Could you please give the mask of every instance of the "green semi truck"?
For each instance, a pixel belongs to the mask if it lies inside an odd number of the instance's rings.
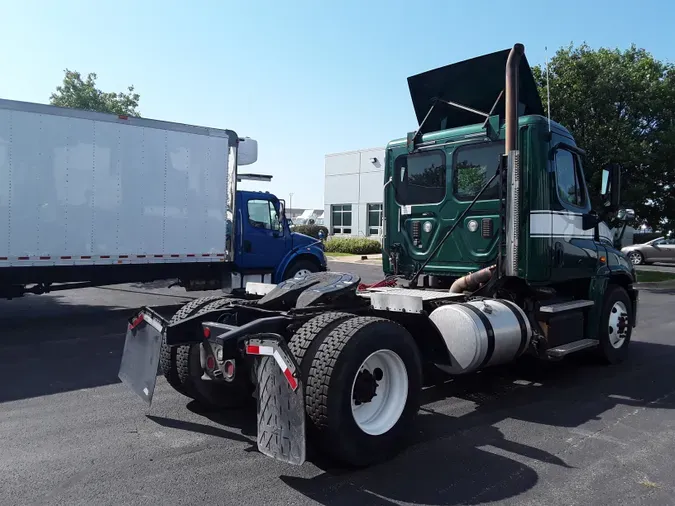
[[[635,213],[620,207],[620,167],[613,165],[603,170],[601,191],[594,210],[583,173],[584,153],[564,127],[546,118],[522,45],[409,77],[408,83],[420,128],[387,146],[385,159],[383,265],[386,278],[368,287],[350,273],[327,272],[302,275],[278,284],[248,283],[245,298],[215,297],[192,301],[167,321],[150,307],[143,307],[130,318],[119,377],[144,400],[151,404],[162,342],[176,352],[169,357],[195,356],[176,389],[202,403],[223,406],[257,402],[259,451],[293,465],[305,462],[307,442],[346,465],[365,466],[389,458],[402,449],[413,430],[423,387],[437,372],[453,377],[529,355],[552,361],[583,350],[612,365],[625,358],[637,318],[638,295],[634,267],[615,246],[608,223],[626,223]]]

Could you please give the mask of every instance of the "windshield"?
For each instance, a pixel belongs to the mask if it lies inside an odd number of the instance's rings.
[[[396,189],[396,197],[399,204],[404,205],[429,204],[442,202],[446,194],[446,172],[445,153],[440,150],[416,154],[399,156],[395,162],[394,184]]]

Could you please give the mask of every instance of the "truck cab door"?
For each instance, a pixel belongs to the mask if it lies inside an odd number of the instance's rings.
[[[270,195],[244,195],[238,208],[239,232],[242,236],[237,239],[241,246],[235,259],[238,267],[243,270],[272,270],[277,266],[284,256],[287,248],[286,244],[287,238],[279,218],[278,201]]]
[[[544,213],[547,217],[541,216],[546,220],[550,220],[549,230],[552,250],[551,281],[560,282],[576,279],[586,279],[594,276],[598,266],[598,244],[595,239],[597,226],[590,228],[585,227],[584,215],[590,213],[591,206],[579,154],[572,149],[561,145],[552,152],[552,176],[555,182],[552,186],[554,193],[551,197],[551,210]],[[559,137],[558,142],[568,142],[565,138]]]

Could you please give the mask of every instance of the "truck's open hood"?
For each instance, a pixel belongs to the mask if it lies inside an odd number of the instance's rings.
[[[488,113],[505,85],[506,64],[510,49],[507,49],[445,66],[409,77],[408,84],[418,123],[422,122],[436,97]],[[439,103],[423,127],[422,133],[474,124],[482,122],[480,116],[445,104]],[[520,106],[519,115],[537,114],[543,114],[542,104],[531,69],[523,54],[519,71],[519,96]],[[494,112],[503,118],[505,113],[505,104],[503,96]]]

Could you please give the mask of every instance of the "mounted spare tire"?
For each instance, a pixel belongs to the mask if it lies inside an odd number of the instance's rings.
[[[306,388],[306,412],[316,444],[327,454],[346,465],[367,466],[393,457],[405,446],[419,409],[422,383],[422,367],[419,351],[413,338],[407,330],[393,321],[375,317],[356,317],[347,320],[335,327],[321,343],[312,361]]]

